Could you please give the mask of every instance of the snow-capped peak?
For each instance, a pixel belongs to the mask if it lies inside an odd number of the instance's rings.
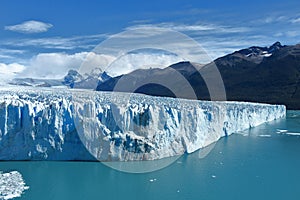
[[[103,72],[101,68],[95,68],[90,72],[83,75],[82,75],[78,72],[75,70],[70,70],[64,79],[63,84],[68,86],[72,88],[77,88],[92,89],[96,89],[97,86],[99,82],[104,82],[109,79],[112,78],[105,72]]]
[[[70,85],[68,86],[73,87],[76,82],[79,82],[83,80],[84,79],[83,77],[78,71],[74,70],[69,70],[67,75],[64,77],[64,81],[62,82],[66,85]]]
[[[89,77],[98,78],[103,72],[104,71],[100,68],[96,68],[92,69],[89,73],[85,73],[84,75],[87,79]]]
[[[104,82],[109,79],[112,78],[104,71],[103,73],[99,74],[98,79],[99,81]]]
[[[233,54],[234,55],[236,55],[244,57],[248,60],[252,61],[256,63],[260,63],[263,59],[263,58],[272,56],[274,52],[275,52],[282,48],[283,47],[280,42],[277,42],[272,45],[268,47],[263,47],[253,46],[249,48],[238,51]]]
[[[276,42],[268,48],[268,52],[271,53],[280,49],[283,47],[281,43],[277,41],[278,42]]]

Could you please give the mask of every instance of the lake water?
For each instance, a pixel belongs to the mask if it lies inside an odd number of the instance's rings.
[[[235,134],[221,140],[207,148],[179,158],[172,164],[167,167],[157,171],[149,173],[135,174],[117,171],[97,162],[0,162],[0,171],[9,171],[16,170],[20,172],[29,188],[19,199],[37,200],[70,199],[74,200],[88,199],[131,200],[140,199],[144,200],[151,199],[165,200],[202,199],[206,200],[213,199],[241,199],[245,200],[262,199],[300,199],[300,111],[288,111],[287,119],[280,120],[251,129],[240,134]]]

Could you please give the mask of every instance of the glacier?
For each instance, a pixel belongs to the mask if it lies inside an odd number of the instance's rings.
[[[217,102],[179,99],[163,97],[156,97],[139,94],[135,94],[111,92],[104,92],[47,88],[11,87],[1,87],[0,92],[0,160],[88,160],[113,161],[154,160],[193,152],[217,141],[222,137],[281,118],[285,117],[286,109],[284,105],[275,105],[241,102]]]

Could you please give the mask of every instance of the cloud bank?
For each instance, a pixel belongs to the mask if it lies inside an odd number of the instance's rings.
[[[4,63],[0,63],[0,84],[9,80],[15,77],[18,73],[22,72],[25,68],[26,67],[22,65],[17,63],[6,64]]]
[[[78,70],[81,74],[90,73],[94,68],[99,68],[113,76],[124,74],[140,68],[164,68],[174,63],[182,61],[184,59],[172,54],[159,54],[137,53],[132,53],[126,54],[120,57],[115,57],[111,55],[99,54],[92,52],[82,52],[80,53],[71,54],[61,53],[41,53],[31,58],[27,64],[13,63],[10,64],[0,63],[0,78],[3,79],[23,78],[27,77],[34,78],[57,79],[62,79],[70,69]]]
[[[80,53],[73,54],[59,53],[41,53],[31,58],[31,59],[23,72],[18,75],[22,77],[45,78],[61,78],[66,74],[69,69],[78,69],[83,61],[84,61],[84,59],[87,54],[87,52],[84,52]]]
[[[110,75],[115,76],[129,73],[137,69],[162,68],[165,68],[172,64],[182,61],[184,61],[184,59],[179,57],[179,56],[171,54],[158,54],[136,53],[130,53],[125,55],[124,55],[115,60],[107,69],[105,69]]]

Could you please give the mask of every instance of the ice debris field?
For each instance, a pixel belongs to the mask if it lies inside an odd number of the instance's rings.
[[[146,160],[153,160],[193,152],[214,142],[225,136],[286,116],[286,108],[282,105],[274,105],[240,102],[216,102],[189,100],[161,97],[155,97],[139,94],[59,89],[8,87],[0,89],[0,160],[88,160],[111,161]]]

